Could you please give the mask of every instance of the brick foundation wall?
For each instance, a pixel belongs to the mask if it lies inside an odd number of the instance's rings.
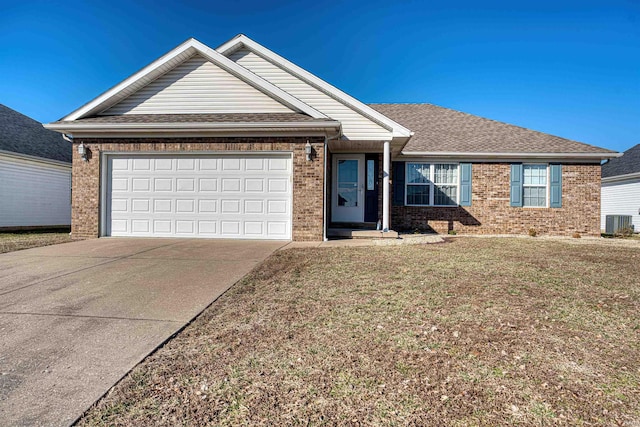
[[[450,229],[462,234],[527,234],[532,228],[540,235],[550,235],[571,236],[576,232],[584,236],[600,236],[600,190],[601,170],[599,164],[562,164],[562,208],[522,208],[510,206],[510,163],[473,163],[472,204],[468,207],[428,207],[392,206],[391,218],[393,230],[411,230],[415,229],[447,233]]]
[[[101,152],[142,152],[151,153],[165,152],[188,153],[202,151],[216,152],[233,151],[293,151],[293,214],[292,233],[294,241],[319,241],[323,239],[324,138],[320,137],[257,137],[255,138],[182,138],[118,139],[96,139],[76,138],[74,142],[72,180],[72,238],[95,238],[99,236],[100,206]],[[82,142],[90,152],[89,162],[84,161],[77,152],[77,146]],[[308,139],[315,151],[311,162],[306,160],[305,146]]]

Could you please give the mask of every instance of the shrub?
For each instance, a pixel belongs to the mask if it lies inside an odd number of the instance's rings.
[[[455,235],[457,234],[456,230],[452,230],[454,229],[448,231],[449,236],[450,235]]]
[[[624,238],[632,236],[634,231],[633,227],[624,227],[617,229],[614,234],[614,237]]]
[[[574,232],[572,236],[574,238],[581,238],[581,237],[580,233],[576,232]]]
[[[537,236],[537,232],[534,228],[530,228],[528,231],[528,235],[531,237],[535,237]]]

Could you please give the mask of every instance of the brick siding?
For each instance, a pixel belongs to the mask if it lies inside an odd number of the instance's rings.
[[[203,151],[215,152],[234,151],[293,151],[293,216],[292,233],[294,241],[318,241],[323,239],[324,137],[257,137],[255,138],[160,138],[138,139],[98,139],[76,138],[74,142],[72,178],[72,238],[94,238],[99,236],[100,210],[100,188],[101,152],[140,152],[153,153],[164,152],[187,153]],[[77,152],[77,146],[82,142],[90,153],[89,161],[85,162]],[[307,139],[312,144],[314,155],[311,162],[306,160],[305,147]]]
[[[526,208],[510,206],[510,163],[474,163],[472,176],[472,204],[468,207],[431,207],[393,206],[391,214],[392,228],[396,230],[423,230],[447,233],[450,229],[462,234],[527,234],[531,228],[541,235],[551,235],[570,236],[576,232],[586,236],[600,236],[600,164],[562,164],[562,208]]]

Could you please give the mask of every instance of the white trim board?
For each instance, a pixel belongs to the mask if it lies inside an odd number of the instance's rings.
[[[592,160],[601,160],[615,157],[619,157],[622,153],[608,153],[604,152],[586,153],[528,153],[524,152],[520,153],[514,153],[452,152],[416,152],[402,151],[402,156],[396,160],[400,161],[405,158],[423,158],[446,159],[457,159],[455,160],[469,159],[477,161],[481,160],[486,161],[516,161],[525,159],[530,160],[565,160],[571,162]]]
[[[640,179],[640,172],[636,172],[634,173],[626,174],[607,177],[604,177],[601,179],[602,183],[612,183],[624,181],[629,180],[633,180]]]
[[[63,169],[70,170],[72,166],[71,162],[66,162],[34,156],[18,153],[2,150],[0,150],[0,156],[16,162],[26,163],[33,164],[43,164],[49,166],[54,166],[58,168]]]

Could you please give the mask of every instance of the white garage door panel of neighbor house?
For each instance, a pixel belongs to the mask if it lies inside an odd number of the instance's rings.
[[[292,162],[290,153],[262,154],[251,155],[163,155],[143,156],[107,155],[107,181],[103,235],[115,236],[230,238],[255,239],[281,239],[286,240],[291,238],[292,196],[291,184]]]

